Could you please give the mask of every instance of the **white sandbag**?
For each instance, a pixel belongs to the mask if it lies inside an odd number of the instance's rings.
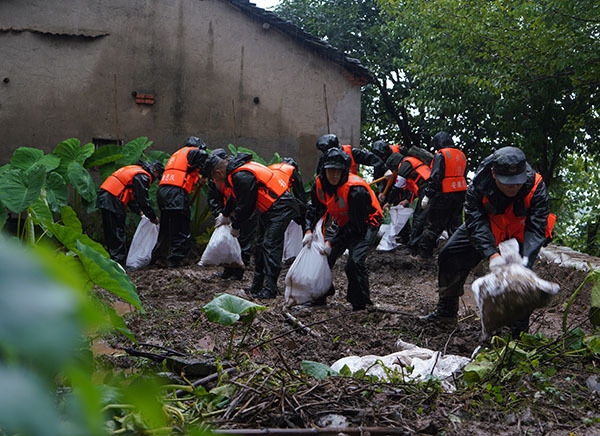
[[[284,249],[282,259],[284,262],[289,259],[294,258],[298,255],[302,248],[302,242],[303,236],[302,227],[294,221],[292,220],[289,224],[285,232],[284,237]]]
[[[519,246],[516,238],[500,243],[499,248],[501,256],[505,263],[491,269],[490,273],[474,281],[472,285],[472,289],[479,309],[482,329],[482,338],[486,340],[493,331],[503,326],[510,325],[529,316],[534,309],[542,307],[550,301],[550,297],[558,292],[560,288],[558,284],[541,279],[531,270],[523,266],[523,259],[519,253]]]
[[[390,224],[385,224],[380,227],[380,231],[382,234],[381,240],[376,248],[379,251],[389,251],[397,248],[400,244],[396,242],[396,237],[408,221],[413,212],[412,208],[403,207],[401,204],[393,207],[389,209],[390,215]]]
[[[147,266],[150,262],[153,249],[158,239],[159,225],[152,223],[146,216],[142,215],[133,237],[126,260],[126,266],[133,269],[137,269]]]
[[[331,366],[332,370],[339,372],[345,365],[354,373],[361,369],[365,370],[367,375],[374,376],[383,381],[389,381],[390,370],[405,374],[407,379],[418,379],[423,380],[430,376],[441,380],[442,388],[450,393],[456,389],[449,379],[453,374],[461,369],[469,362],[471,358],[455,355],[443,355],[438,351],[423,348],[398,340],[397,345],[402,350],[385,356],[370,355],[362,356],[349,356],[338,360]],[[408,374],[406,367],[413,367],[412,373]]]
[[[323,224],[323,219],[320,219],[312,233],[312,240],[311,244],[303,247],[288,271],[285,280],[286,286],[284,296],[287,305],[295,305],[307,303],[318,299],[326,294],[332,283],[332,274],[327,260],[327,256],[321,254],[325,244],[322,230]]]
[[[231,233],[232,226],[229,224],[219,226],[215,229],[206,247],[198,264],[200,266],[220,265],[227,266],[243,266],[240,244],[237,239]]]

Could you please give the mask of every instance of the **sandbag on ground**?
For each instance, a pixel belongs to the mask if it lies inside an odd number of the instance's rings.
[[[466,357],[455,355],[443,355],[441,352],[419,347],[413,344],[400,340],[395,344],[402,350],[385,356],[368,355],[364,356],[348,356],[338,360],[331,366],[332,370],[339,372],[345,365],[354,373],[361,369],[365,370],[367,375],[375,376],[384,381],[389,381],[389,371],[404,372],[407,379],[416,379],[423,380],[430,376],[441,380],[442,388],[449,393],[457,389],[448,379],[456,372],[463,368],[471,359]],[[407,366],[413,366],[412,374],[407,373]]]
[[[523,265],[523,259],[519,253],[519,245],[515,238],[499,244],[500,255],[506,263],[492,269],[490,273],[474,281],[472,285],[472,289],[479,309],[482,329],[482,339],[487,339],[491,333],[501,327],[510,325],[529,316],[533,310],[545,306],[550,300],[552,295],[556,294],[560,288],[558,284],[540,279],[534,272]]]

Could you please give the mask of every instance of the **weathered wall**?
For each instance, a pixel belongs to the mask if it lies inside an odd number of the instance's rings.
[[[173,152],[188,135],[199,135],[213,148],[231,143],[252,148],[268,160],[274,151],[298,158],[303,172],[312,174],[316,160],[314,143],[318,136],[327,132],[326,96],[330,130],[344,142],[358,145],[360,133],[360,87],[349,82],[343,68],[310,51],[277,30],[252,19],[222,0],[101,0],[93,2],[74,0],[3,0],[0,4],[0,139],[1,162],[5,162],[17,146],[36,146],[51,150],[63,139],[76,136],[86,143],[94,138],[121,138],[126,141],[142,135],[154,141],[154,148]],[[154,94],[154,106],[136,105],[132,92]]]

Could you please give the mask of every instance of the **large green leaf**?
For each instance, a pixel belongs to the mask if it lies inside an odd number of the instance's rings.
[[[149,147],[153,143],[146,137],[140,137],[131,141],[122,147],[122,153],[125,155],[115,163],[120,167],[137,163],[140,159],[145,149]]]
[[[30,207],[30,210],[34,220],[35,224],[40,225],[44,230],[48,229],[44,223],[49,222],[53,222],[53,214],[49,208],[47,203],[42,196],[39,196]]]
[[[66,207],[61,208],[61,217],[64,225],[69,228],[73,230],[79,234],[83,234],[83,228],[81,222],[77,216],[74,210],[69,206],[64,206]]]
[[[232,325],[238,321],[242,315],[248,316],[251,320],[255,315],[257,311],[267,309],[267,307],[261,306],[239,297],[227,294],[221,294],[208,303],[202,308],[211,322],[216,322],[222,325],[227,326]]]
[[[118,161],[118,160],[123,158],[125,155],[122,150],[122,146],[115,144],[109,144],[100,147],[95,151],[91,157],[86,160],[85,165],[86,168],[91,168],[99,166]]]
[[[305,374],[312,376],[319,380],[322,380],[329,377],[334,376],[339,376],[340,374],[332,369],[328,366],[324,364],[318,362],[310,361],[302,361],[302,369]]]
[[[83,265],[91,280],[97,285],[112,293],[127,302],[133,305],[143,313],[144,311],[142,307],[134,285],[129,278],[121,266],[116,262],[106,257],[89,245],[77,239],[77,249],[75,250],[80,257]]]
[[[465,366],[463,370],[464,377],[465,383],[470,384],[477,383],[485,379],[494,368],[494,363],[487,361],[480,362],[472,362]]]
[[[109,255],[101,244],[93,240],[85,234],[77,231],[76,229],[58,224],[55,224],[48,222],[43,223],[49,228],[56,239],[68,249],[74,252],[77,250],[77,242],[79,241],[91,247],[103,256],[108,258]]]
[[[11,157],[10,162],[13,168],[18,168],[24,170],[29,168],[38,161],[44,156],[44,152],[40,149],[28,147],[20,147],[16,149]]]
[[[60,160],[57,156],[51,155],[44,155],[43,151],[37,148],[25,147],[21,147],[16,149],[11,158],[11,167],[26,170],[35,164],[40,163],[46,168],[46,172],[52,171],[59,166]]]
[[[48,174],[46,182],[46,199],[50,208],[54,212],[59,212],[61,207],[68,205],[69,195],[68,187],[63,177],[58,173],[54,171]]]
[[[43,165],[37,164],[27,170],[15,169],[10,169],[4,172],[0,176],[0,199],[8,209],[16,213],[24,212],[37,198],[44,184],[46,175],[46,171]]]
[[[72,292],[48,279],[36,262],[26,255],[24,250],[16,245],[10,244],[4,239],[0,239],[0,312],[0,343],[5,351],[10,350],[10,355],[28,362],[44,373],[54,375],[64,363],[72,358],[80,332],[77,317],[77,302]]]
[[[68,165],[67,170],[68,179],[80,195],[84,199],[89,203],[94,203],[96,199],[96,186],[87,170],[83,167],[81,163],[73,161]]]
[[[0,427],[9,434],[16,434],[46,436],[60,436],[64,430],[61,425],[61,420],[54,404],[55,400],[43,382],[32,372],[24,369],[0,367]]]
[[[94,144],[89,143],[81,147],[79,139],[75,138],[70,138],[57,145],[57,146],[51,154],[60,158],[60,164],[56,170],[64,177],[67,178],[68,165],[72,162],[76,162],[83,166],[84,162],[94,153]]]

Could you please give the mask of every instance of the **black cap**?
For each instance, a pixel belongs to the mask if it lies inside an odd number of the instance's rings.
[[[324,153],[331,148],[339,148],[339,140],[337,136],[333,134],[327,134],[318,138],[316,145],[317,149]]]
[[[498,181],[503,184],[524,184],[527,180],[527,166],[525,154],[519,148],[507,146],[497,150],[494,154],[492,168]]]
[[[341,150],[337,148],[332,148],[326,152],[323,162],[323,168],[325,169],[329,168],[346,169],[349,165],[349,158],[348,154]]]
[[[221,158],[222,159],[227,159],[229,156],[227,152],[222,148],[217,148],[213,150],[212,150],[210,154],[211,155],[216,155],[216,156]]]
[[[431,141],[431,145],[437,150],[448,147],[454,147],[454,142],[448,133],[444,131],[440,131],[433,137]]]
[[[378,140],[373,143],[371,148],[372,152],[383,160],[385,160],[389,157],[392,152],[392,151],[389,145],[386,141],[382,140]]]
[[[397,153],[392,153],[386,161],[385,164],[386,168],[392,171],[397,171],[401,163],[405,156],[401,153],[395,152]]]
[[[223,158],[219,157],[218,149],[209,154],[200,170],[201,175],[206,178],[211,178],[213,170],[217,164]]]
[[[198,147],[199,149],[206,150],[207,147],[205,143],[199,137],[193,136],[189,136],[186,140],[182,146],[183,147]]]
[[[286,157],[282,158],[282,163],[288,164],[294,166],[295,169],[298,169],[298,165],[294,158],[290,157]]]

